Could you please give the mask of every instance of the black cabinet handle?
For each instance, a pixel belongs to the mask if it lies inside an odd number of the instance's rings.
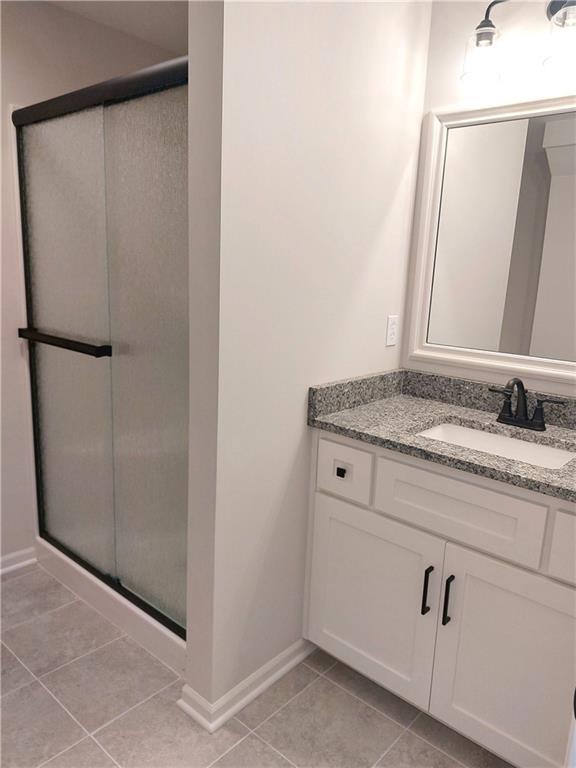
[[[424,577],[422,597],[421,606],[421,615],[425,615],[430,611],[430,607],[427,603],[427,599],[429,582],[430,575],[434,570],[434,566],[430,566],[426,568],[424,573]]]
[[[449,606],[450,592],[452,582],[455,580],[455,576],[451,574],[446,580],[445,589],[442,618],[442,625],[444,626],[450,622],[451,618],[448,613]]]
[[[98,358],[103,357],[110,357],[112,354],[112,349],[110,345],[94,345],[79,341],[51,335],[43,333],[31,328],[20,328],[18,331],[18,336],[34,343],[41,343],[73,351]]]

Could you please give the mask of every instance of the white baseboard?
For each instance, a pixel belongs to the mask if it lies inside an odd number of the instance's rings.
[[[302,638],[296,642],[249,676],[212,704],[199,694],[187,684],[183,685],[182,695],[178,702],[178,706],[212,734],[238,712],[304,659],[314,650],[315,646]]]
[[[43,539],[36,538],[36,552],[38,560],[44,568],[76,594],[118,627],[179,674],[183,675],[186,665],[186,643],[132,603],[109,587]]]
[[[0,573],[5,574],[36,562],[36,554],[34,546],[5,555],[0,558]]]

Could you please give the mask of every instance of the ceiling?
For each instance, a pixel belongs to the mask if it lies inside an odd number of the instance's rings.
[[[177,55],[185,55],[187,51],[187,24],[188,2],[180,0],[66,0],[60,1],[52,0],[52,4],[62,9],[123,32],[157,46]]]

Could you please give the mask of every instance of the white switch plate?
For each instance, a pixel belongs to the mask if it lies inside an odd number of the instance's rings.
[[[386,346],[393,346],[397,344],[398,339],[399,317],[398,315],[389,315],[387,321]]]

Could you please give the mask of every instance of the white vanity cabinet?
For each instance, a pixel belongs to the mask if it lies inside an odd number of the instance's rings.
[[[441,575],[445,544],[441,539],[323,494],[317,494],[315,503],[309,634],[311,640],[366,675],[423,708],[428,706],[440,592]]]
[[[314,435],[322,456],[313,474],[307,637],[327,652],[521,768],[563,768],[568,765],[568,751],[576,673],[576,589],[568,583],[575,572],[565,561],[564,551],[573,552],[573,543],[562,538],[575,533],[576,507],[565,502],[380,449],[343,438]]]
[[[574,589],[453,544],[446,544],[444,580],[453,575],[448,612],[451,620],[438,628],[430,706],[430,713],[519,766],[530,768],[565,765],[575,683],[576,627],[576,603]]]

